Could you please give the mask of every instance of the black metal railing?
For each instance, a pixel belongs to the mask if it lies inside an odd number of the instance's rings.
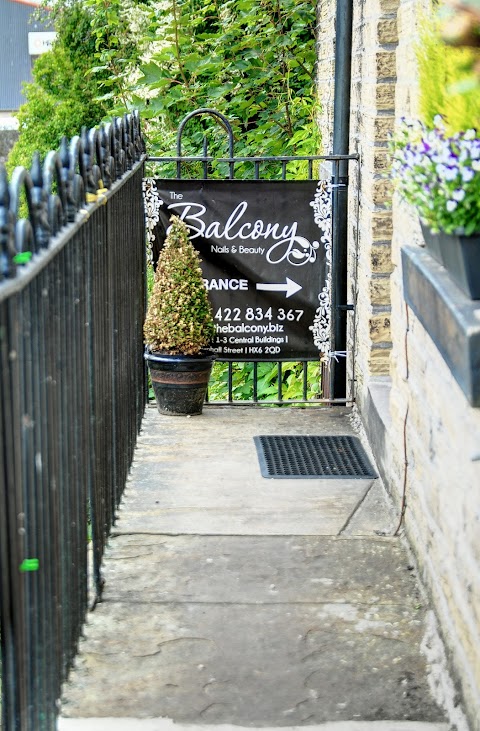
[[[146,389],[142,352],[142,327],[145,303],[145,228],[142,195],[144,150],[138,118],[135,113],[62,143],[59,153],[49,152],[42,166],[37,155],[30,172],[17,167],[9,184],[4,167],[0,168],[0,612],[2,675],[2,726],[5,731],[54,731],[58,699],[72,662],[89,601],[95,602],[101,593],[100,565],[105,545],[127,477],[144,409]],[[90,563],[92,582],[87,578]]]

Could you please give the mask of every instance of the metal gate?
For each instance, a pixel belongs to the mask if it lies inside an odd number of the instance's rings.
[[[144,195],[150,260],[155,259],[160,247],[158,231],[161,207],[167,205],[165,197],[169,195],[175,201],[183,197],[179,190],[189,189],[188,181],[211,181],[219,178],[227,199],[235,181],[289,181],[295,174],[295,180],[310,181],[309,191],[314,191],[314,198],[305,204],[311,206],[325,257],[324,278],[318,284],[318,302],[310,330],[318,353],[294,359],[289,354],[266,360],[265,354],[260,358],[255,355],[256,347],[226,348],[219,354],[209,390],[208,402],[215,404],[243,405],[344,404],[353,400],[352,394],[347,394],[346,373],[346,348],[347,314],[354,306],[347,303],[346,213],[348,177],[346,173],[349,160],[358,161],[358,155],[277,156],[240,157],[234,156],[234,138],[231,124],[224,115],[212,109],[201,108],[187,115],[180,124],[177,134],[176,155],[169,157],[148,157],[148,161],[155,166],[155,176],[144,179]],[[204,133],[202,154],[197,156],[183,155],[182,148],[184,130],[189,120],[206,115],[211,117],[227,132],[228,156],[220,158],[209,154],[207,137]],[[276,315],[293,321],[302,310],[282,308]],[[225,308],[213,306],[217,319],[224,320]],[[257,285],[257,289],[284,288],[288,285]],[[236,342],[250,342],[263,339],[252,336]],[[221,323],[218,327],[224,331],[233,330],[232,326]],[[230,320],[234,311],[241,312],[239,308],[228,308]],[[255,317],[255,308],[247,308],[251,318]],[[187,204],[170,203],[170,209]],[[267,351],[273,353],[281,348],[270,347]],[[256,308],[263,316],[269,311]],[[167,193],[167,187],[176,191]],[[235,352],[242,352],[241,358]]]

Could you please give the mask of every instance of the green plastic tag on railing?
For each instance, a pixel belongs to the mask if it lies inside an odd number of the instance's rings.
[[[28,572],[37,571],[39,568],[39,560],[36,558],[30,558],[28,559],[24,559],[19,568],[21,572]]]
[[[16,254],[13,258],[13,261],[17,264],[24,264],[28,263],[31,259],[33,255],[31,251],[26,251],[24,252],[20,252]]]

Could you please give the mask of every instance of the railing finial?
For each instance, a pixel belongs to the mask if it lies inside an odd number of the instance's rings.
[[[0,166],[0,280],[15,276],[20,253],[34,253],[49,246],[50,239],[58,234],[63,226],[74,221],[80,208],[85,206],[87,193],[92,195],[88,202],[95,200],[99,188],[108,188],[139,160],[145,152],[138,112],[134,112],[96,129],[82,129],[81,136],[76,136],[69,140],[63,136],[58,152],[51,151],[46,155],[43,165],[38,153],[33,154],[31,172],[17,167],[10,183],[4,166]],[[28,215],[24,217],[20,201],[23,191],[27,199]]]
[[[47,207],[48,200],[44,186],[43,172],[39,153],[35,151],[31,170],[32,186],[32,202],[34,219],[33,223],[37,247],[41,249],[48,247],[51,231],[48,220]]]

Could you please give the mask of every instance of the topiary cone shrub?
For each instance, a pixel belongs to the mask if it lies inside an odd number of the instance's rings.
[[[204,284],[199,255],[189,239],[187,225],[176,216],[172,216],[171,225],[158,261],[144,325],[144,339],[150,351],[172,355],[195,355],[212,344],[215,332],[212,307]]]

